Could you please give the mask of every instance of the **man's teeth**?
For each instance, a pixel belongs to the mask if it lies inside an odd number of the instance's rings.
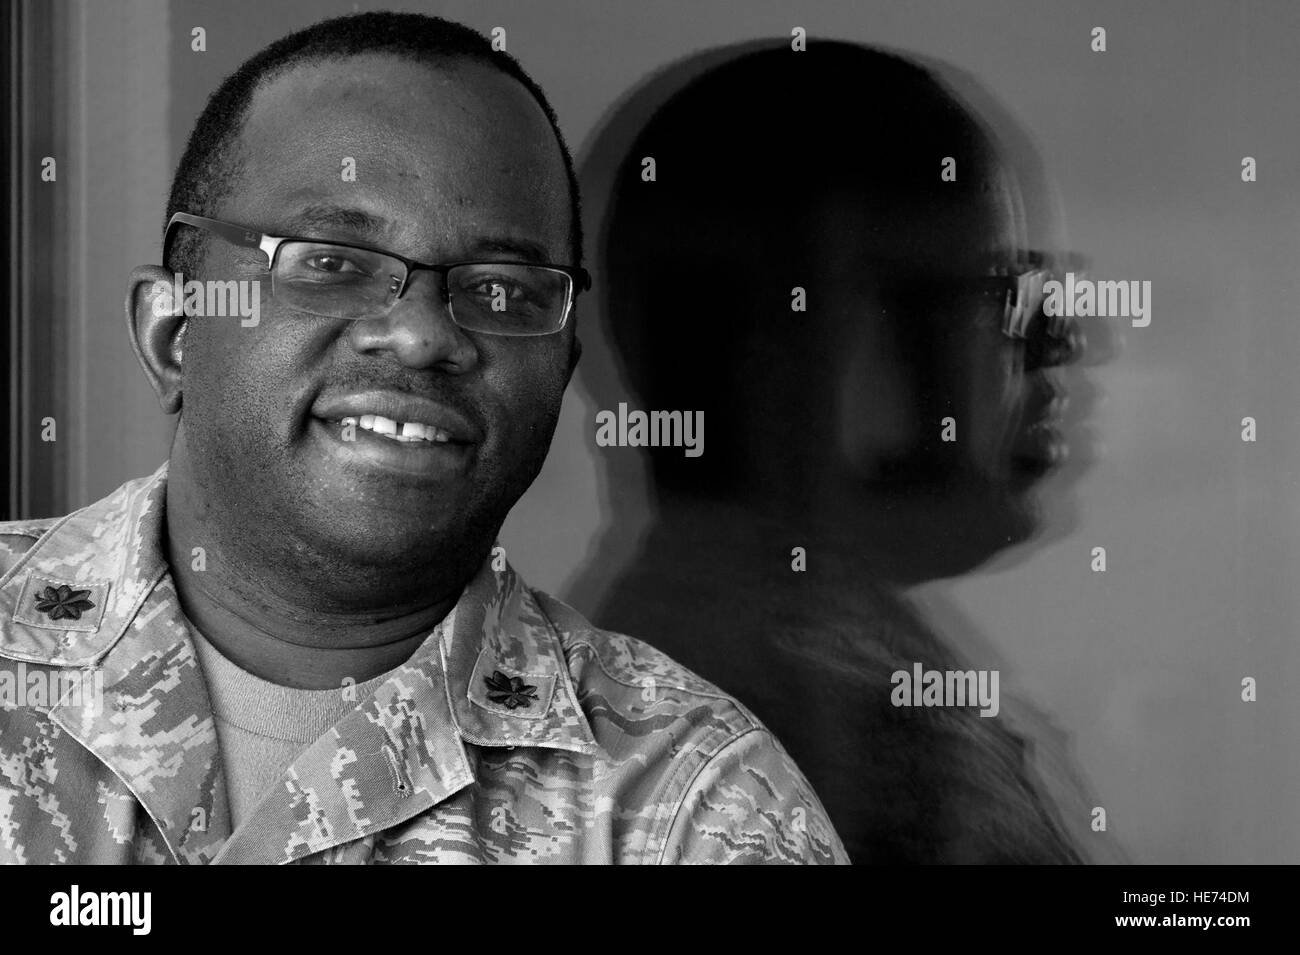
[[[436,443],[445,443],[450,440],[450,434],[433,426],[414,422],[399,422],[379,415],[368,414],[358,417],[346,417],[340,420],[341,426],[354,425],[397,441],[408,442],[426,441]]]

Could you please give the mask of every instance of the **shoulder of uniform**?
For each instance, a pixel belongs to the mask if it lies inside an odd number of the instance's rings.
[[[655,804],[643,811],[641,861],[684,863],[805,863],[846,862],[847,856],[816,794],[777,740],[743,704],[646,643],[629,636],[600,629],[558,599],[533,592],[559,636],[570,675],[599,745],[644,772],[660,776],[642,791],[654,793]]]
[[[709,707],[714,720],[719,720],[735,735],[764,727],[750,711],[730,695],[692,672],[661,651],[636,638],[596,627],[572,607],[547,594],[534,590],[534,594],[559,636],[570,674],[579,687],[591,681],[594,667],[609,685],[623,689],[626,696],[663,703],[674,699],[680,709]]]

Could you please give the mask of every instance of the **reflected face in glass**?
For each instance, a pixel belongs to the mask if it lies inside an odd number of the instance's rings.
[[[1067,449],[1060,427],[1065,395],[1057,368],[1033,367],[1028,360],[1030,340],[1043,335],[1047,320],[1040,312],[1031,318],[1027,338],[1005,334],[1005,302],[978,296],[965,296],[934,318],[953,327],[952,335],[946,338],[945,367],[952,383],[955,415],[968,421],[965,462],[981,477],[1012,492],[1025,491],[1065,459]],[[977,221],[969,226],[981,236],[968,244],[973,256],[951,253],[964,273],[974,277],[991,272],[1012,273],[1026,267],[1024,231],[1018,215],[1019,202],[1006,175],[1000,175],[985,210],[986,231]]]
[[[955,481],[969,489],[993,490],[1014,501],[1065,458],[1066,447],[1059,427],[1065,396],[1056,370],[1028,360],[1034,336],[1042,336],[1046,324],[1041,313],[1030,320],[1027,338],[1005,335],[1006,301],[991,293],[988,278],[1024,269],[1025,235],[1019,198],[1009,175],[1001,169],[953,201],[918,203],[911,217],[880,230],[872,228],[869,208],[850,202],[841,204],[829,233],[843,240],[834,255],[830,280],[837,290],[837,313],[845,346],[838,363],[837,411],[841,449],[849,468],[865,481],[881,477],[882,460],[911,460],[913,480]]]

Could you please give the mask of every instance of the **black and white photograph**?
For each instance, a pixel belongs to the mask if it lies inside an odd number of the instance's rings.
[[[1117,935],[1162,927],[1240,937],[1261,890],[1252,872],[1300,862],[1300,383],[1300,95],[1300,5],[1283,0],[913,0],[456,0],[7,0],[0,8],[3,43],[3,266],[0,313],[0,862],[9,867],[325,864],[858,865],[861,887],[978,865],[966,883],[1051,885],[1104,869],[1108,881],[1073,910]],[[148,936],[166,898],[52,870],[31,923]]]

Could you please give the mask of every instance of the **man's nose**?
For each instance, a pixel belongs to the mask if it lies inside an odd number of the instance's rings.
[[[440,275],[429,270],[413,274],[402,297],[395,302],[386,316],[354,322],[349,336],[354,348],[361,354],[389,353],[402,364],[411,368],[436,368],[453,373],[463,373],[473,369],[479,358],[477,345],[453,320]]]
[[[1087,345],[1082,327],[1074,317],[1048,317],[1040,311],[1031,327],[1026,345],[1025,364],[1027,369],[1067,365],[1079,359]]]

